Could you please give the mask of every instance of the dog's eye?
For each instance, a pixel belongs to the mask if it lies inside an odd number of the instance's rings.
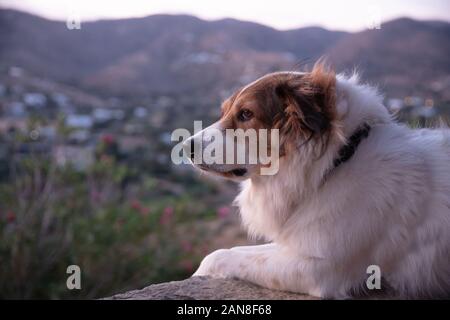
[[[250,120],[253,116],[253,112],[247,109],[243,109],[239,112],[238,117],[238,119],[241,121],[246,121]]]

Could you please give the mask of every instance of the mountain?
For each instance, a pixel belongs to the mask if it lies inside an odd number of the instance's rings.
[[[157,15],[136,19],[110,20],[82,23],[81,30],[68,30],[64,22],[51,21],[21,12],[9,10],[0,10],[0,67],[19,66],[30,72],[62,81],[78,83],[83,86],[120,94],[169,93],[189,93],[193,91],[202,91],[206,92],[220,88],[228,88],[240,82],[244,83],[264,73],[282,68],[292,68],[299,57],[313,59],[319,57],[325,49],[337,42],[346,33],[329,31],[318,28],[311,28],[311,33],[301,29],[288,32],[282,32],[259,24],[228,19],[208,22],[191,16],[181,15]]]
[[[347,68],[355,67],[361,71],[364,77],[379,85],[383,92],[404,96],[422,93],[433,95],[438,91],[440,83],[449,85],[450,75],[450,23],[425,21],[416,21],[405,17],[382,24],[381,30],[370,30],[348,35],[339,41],[328,53],[338,69],[343,70]]]
[[[362,70],[364,79],[378,83],[393,95],[414,94],[436,95],[437,84],[447,83],[450,72],[450,23],[417,21],[409,19],[399,19],[382,24],[381,30],[369,30],[357,33],[349,33],[312,27],[281,31],[255,23],[229,19],[207,21],[186,15],[155,15],[143,18],[98,21],[82,23],[81,30],[67,30],[65,22],[49,20],[14,10],[0,10],[0,71],[13,66],[18,66],[33,74],[74,85],[106,95],[139,96],[157,94],[225,95],[229,89],[246,83],[265,73],[282,69],[294,70],[304,63],[309,64],[325,53],[339,70],[350,70],[357,66]]]

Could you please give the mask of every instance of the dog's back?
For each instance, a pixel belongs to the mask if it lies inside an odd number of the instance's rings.
[[[395,122],[382,103],[382,99],[373,88],[360,84],[357,78],[338,75],[319,64],[309,73],[279,73],[266,75],[232,96],[225,105],[224,118],[215,125],[221,127],[236,123],[245,128],[261,128],[260,119],[272,119],[271,128],[280,128],[280,139],[283,152],[278,161],[279,169],[275,175],[262,175],[248,166],[241,166],[245,174],[242,191],[236,199],[243,222],[251,234],[266,238],[271,244],[216,251],[205,258],[195,274],[223,277],[237,277],[269,288],[306,293],[321,297],[347,298],[364,286],[369,291],[367,270],[379,270],[383,289],[392,289],[391,293],[400,297],[449,297],[450,291],[450,131],[446,129],[431,129],[414,130]],[[232,171],[224,172],[223,166],[208,166],[208,170],[223,176],[236,178]],[[202,133],[191,138],[199,140],[210,135]],[[253,109],[243,114],[239,106]]]
[[[404,251],[399,249],[399,253],[404,255],[397,258],[401,261],[393,270],[391,282],[404,296],[423,297],[450,297],[450,129],[423,129],[409,131],[410,143],[405,142],[411,150],[412,154],[417,157],[416,166],[405,166],[404,174],[412,177],[412,183],[404,186],[403,199],[416,206],[415,211],[400,198],[397,206],[398,210],[407,209],[398,213],[408,230],[405,230],[410,241]]]

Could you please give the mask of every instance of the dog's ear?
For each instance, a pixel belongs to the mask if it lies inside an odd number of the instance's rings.
[[[323,60],[319,60],[314,66],[311,72],[303,74],[294,74],[284,81],[280,82],[275,88],[275,92],[281,104],[281,112],[276,120],[275,127],[280,129],[281,147],[285,151],[291,147],[298,147],[299,143],[318,137],[322,138],[327,135],[331,128],[332,121],[335,117],[335,94],[336,78],[335,73]]]

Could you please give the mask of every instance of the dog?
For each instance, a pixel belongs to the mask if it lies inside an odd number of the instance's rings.
[[[392,297],[411,298],[441,298],[450,296],[450,129],[411,129],[397,122],[383,105],[382,98],[375,88],[361,83],[356,75],[350,76],[335,73],[322,59],[309,72],[279,72],[266,75],[237,91],[222,104],[222,115],[219,121],[186,140],[184,146],[194,156],[193,147],[198,146],[202,152],[211,141],[211,130],[224,133],[226,129],[278,129],[279,135],[278,172],[272,175],[260,175],[261,164],[193,164],[203,171],[240,182],[241,190],[235,201],[240,210],[241,220],[251,236],[260,237],[269,242],[262,245],[246,246],[218,250],[206,256],[193,276],[205,276],[240,279],[271,289],[301,293],[323,298],[343,299],[381,292]],[[369,287],[371,266],[379,270],[378,279],[381,285]]]

